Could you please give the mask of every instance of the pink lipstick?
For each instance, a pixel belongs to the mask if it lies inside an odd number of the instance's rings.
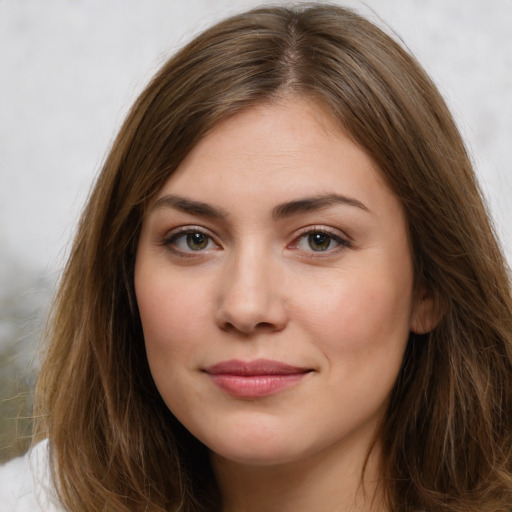
[[[209,367],[204,370],[218,387],[232,396],[244,398],[258,398],[268,396],[290,387],[302,379],[312,371],[310,368],[292,366],[281,362],[263,359],[258,359],[251,361],[230,360],[221,362]]]

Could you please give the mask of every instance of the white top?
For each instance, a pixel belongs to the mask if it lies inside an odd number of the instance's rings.
[[[48,441],[42,441],[35,446],[24,456],[17,458],[0,467],[0,512],[65,512],[56,499],[50,479],[49,457],[48,450]]]

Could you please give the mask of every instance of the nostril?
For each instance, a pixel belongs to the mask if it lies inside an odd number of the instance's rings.
[[[235,321],[237,322],[227,321],[218,325],[222,331],[227,332],[233,332],[242,333],[246,335],[251,335],[257,333],[268,333],[281,331],[285,326],[279,323],[267,322],[258,322],[258,323]]]
[[[240,332],[246,334],[251,334],[255,332],[270,332],[279,330],[281,329],[269,322],[260,322],[256,324],[249,323],[245,324],[241,322],[236,322],[236,324],[228,321],[220,326],[221,330],[227,332]]]
[[[280,327],[272,323],[268,322],[259,322],[255,327],[256,329],[261,330],[271,330],[273,331],[280,330]]]

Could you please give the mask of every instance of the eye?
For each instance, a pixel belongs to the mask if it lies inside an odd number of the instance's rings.
[[[304,251],[315,252],[333,251],[341,246],[346,247],[350,246],[349,242],[338,235],[322,230],[315,229],[304,233],[304,234],[299,237],[295,245],[296,248]]]
[[[185,239],[187,247],[192,250],[201,250],[207,247],[210,240],[205,234],[197,232],[198,233],[189,233],[185,235]]]
[[[310,248],[315,251],[323,251],[329,249],[333,242],[333,238],[328,235],[329,234],[317,232],[312,234],[307,235],[307,242]]]
[[[208,234],[193,228],[185,228],[171,234],[163,243],[176,252],[198,252],[210,249],[218,248],[218,246]]]

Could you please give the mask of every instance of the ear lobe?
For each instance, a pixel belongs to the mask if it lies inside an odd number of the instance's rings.
[[[410,321],[410,331],[417,334],[426,334],[432,331],[439,323],[443,315],[442,309],[434,298],[425,292],[425,290],[419,290],[416,295]]]

